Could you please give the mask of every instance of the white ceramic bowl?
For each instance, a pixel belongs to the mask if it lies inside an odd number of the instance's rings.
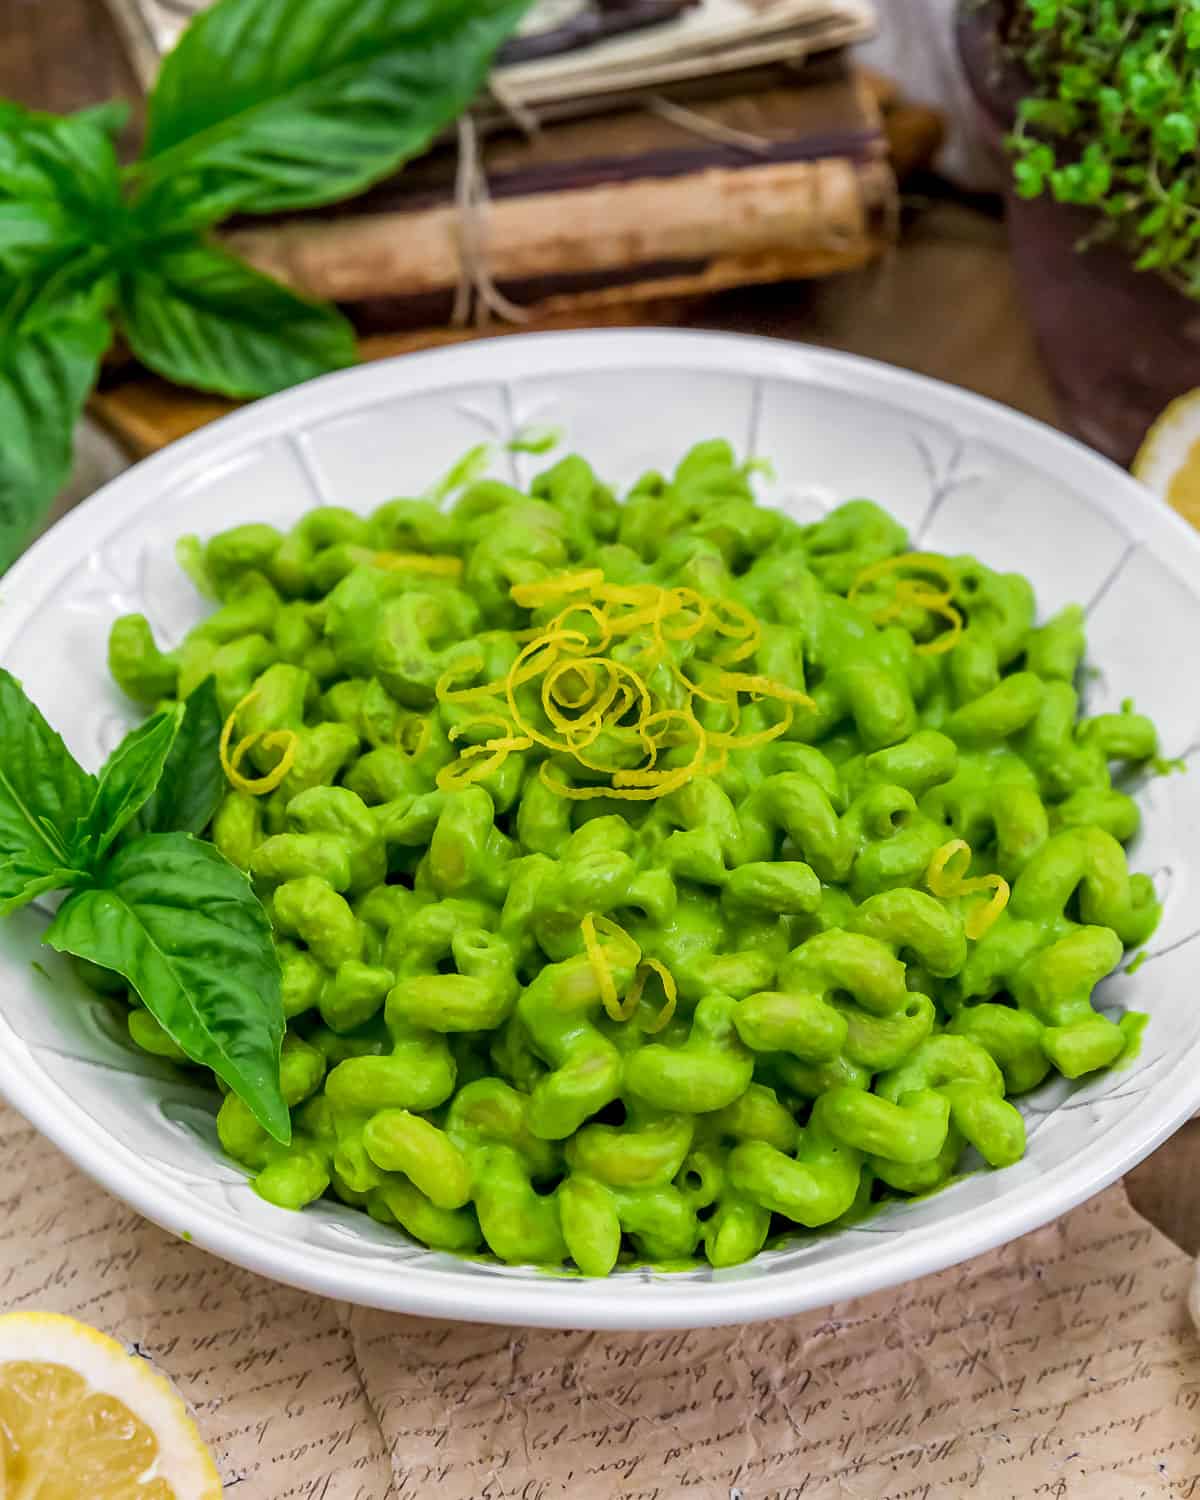
[[[616,485],[673,462],[694,440],[725,434],[742,450],[773,458],[778,478],[762,480],[763,498],[807,519],[841,499],[866,494],[890,508],[920,544],[1029,574],[1044,613],[1077,599],[1089,612],[1088,711],[1114,708],[1127,693],[1158,720],[1168,753],[1188,755],[1200,737],[1200,540],[1170,511],[1104,459],[1037,423],[972,395],[878,364],[772,341],[668,331],[527,335],[382,363],[325,378],[237,413],[136,467],[60,522],[0,583],[0,659],[25,685],[83,762],[94,767],[135,717],[107,678],[104,643],[113,617],[140,609],[170,645],[201,615],[201,604],[173,561],[174,538],[255,518],[284,524],[322,500],[366,508],[396,494],[417,493],[475,443],[496,441],[495,471],[523,480],[547,460],[509,453],[504,443],[525,425],[554,425]],[[1029,1152],[1014,1168],[971,1176],[927,1200],[894,1206],[855,1230],[806,1237],[732,1271],[625,1272],[601,1282],[470,1262],[427,1251],[335,1203],[292,1215],[263,1203],[216,1147],[213,1097],[133,1050],[55,956],[38,945],[44,918],[28,911],[0,925],[0,1090],[85,1171],[158,1224],[244,1267],[321,1294],[408,1313],[521,1324],[648,1329],[748,1321],[826,1305],[956,1263],[1042,1224],[1099,1190],[1151,1150],[1200,1105],[1200,900],[1200,788],[1195,775],[1171,775],[1146,787],[1136,866],[1153,872],[1166,910],[1143,967],[1105,983],[1099,1004],[1152,1013],[1142,1052],[1135,1064],[1079,1085],[1053,1080],[1025,1101]]]

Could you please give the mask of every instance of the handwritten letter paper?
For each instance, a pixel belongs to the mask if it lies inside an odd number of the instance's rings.
[[[0,1279],[6,1308],[33,1307],[72,1313],[134,1344],[178,1382],[217,1455],[231,1500],[670,1500],[945,1500],[1047,1496],[1087,1500],[1200,1497],[1200,1349],[1185,1316],[1188,1258],[1132,1211],[1119,1186],[1017,1243],[923,1281],[816,1313],[747,1328],[653,1335],[551,1332],[405,1319],[312,1298],[227,1266],[155,1228],[96,1188],[10,1110],[0,1108]]]

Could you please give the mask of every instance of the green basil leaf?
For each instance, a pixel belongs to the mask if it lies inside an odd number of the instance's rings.
[[[74,427],[93,384],[101,357],[112,336],[105,306],[112,289],[102,280],[90,292],[65,295],[61,301],[54,300],[48,287],[7,334],[0,333],[0,572],[9,566],[29,540],[67,478],[71,464]],[[15,285],[0,275],[0,309],[18,295]]]
[[[120,227],[128,217],[122,193],[120,170],[111,135],[112,110],[104,108],[66,117],[31,112],[9,104],[0,114],[0,261],[14,271],[28,270],[50,251],[69,251],[120,238]]]
[[[257,214],[317,205],[353,195],[428,147],[438,132],[465,110],[485,80],[493,54],[518,23],[530,0],[260,0],[221,0],[192,21],[164,63],[149,102],[145,159],[137,167],[146,182],[184,181],[194,202],[212,200],[212,222],[235,206]]]
[[[238,211],[243,197],[239,186],[230,183],[220,190],[210,186],[202,193],[195,175],[183,173],[162,180],[153,180],[141,185],[129,208],[134,226],[134,235],[140,243],[150,245],[169,244],[189,234],[204,233],[221,220]],[[147,170],[146,164],[138,161],[129,170],[135,177]]]
[[[29,162],[74,213],[94,226],[97,220],[107,221],[109,214],[122,206],[121,174],[111,135],[101,119],[89,114],[62,117],[46,114],[31,114],[19,137]]]
[[[0,199],[0,261],[10,266],[16,266],[59,248],[67,237],[66,218],[59,200],[33,197],[26,199]]]
[[[170,1037],[193,1060],[208,1067],[242,1099],[266,1131],[285,1144],[290,1140],[290,1117],[280,1089],[280,1052],[284,1030],[280,970],[267,915],[246,879],[213,846],[182,833],[147,834],[117,852],[99,871],[96,885],[73,893],[62,905],[44,936],[46,944],[123,975]]]
[[[49,892],[80,884],[85,877],[80,871],[63,868],[33,870],[17,861],[11,860],[0,864],[0,916],[5,916],[40,896]]]
[[[223,252],[197,241],[165,248],[122,274],[119,289],[119,317],[122,330],[138,359],[173,382],[240,398],[250,398],[268,394],[353,362],[355,355],[354,330],[334,309],[305,301]]]
[[[110,100],[77,111],[73,118],[93,126],[112,139],[116,139],[123,133],[129,122],[132,113],[130,104],[123,100]]]
[[[14,677],[0,667],[0,861],[32,878],[70,868],[78,831],[92,804],[97,782],[77,762]],[[10,876],[5,900],[13,896]]]
[[[158,784],[129,826],[126,834],[181,831],[200,835],[208,827],[227,788],[219,757],[219,740],[223,722],[217,701],[215,679],[209,676],[185,699],[183,719],[166,759]]]
[[[95,842],[95,859],[101,859],[125,827],[136,815],[159,784],[168,755],[176,738],[183,714],[182,704],[154,715],[128,734],[113,752],[100,772],[96,796],[88,816],[87,833]]]

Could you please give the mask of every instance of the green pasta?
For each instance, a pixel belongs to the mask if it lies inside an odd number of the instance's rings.
[[[161,652],[141,616],[115,623],[108,658],[118,685],[146,707],[183,698],[211,676],[226,725],[221,751],[230,786],[210,828],[217,847],[252,879],[276,932],[287,1026],[280,1080],[294,1123],[289,1147],[272,1140],[233,1093],[218,1112],[220,1143],[270,1202],[296,1210],[328,1193],[436,1249],[603,1275],[632,1260],[736,1266],[781,1233],[851,1221],[885,1197],[930,1192],[955,1177],[968,1147],[995,1169],[1022,1157],[1025,1127],[1011,1100],[1057,1072],[1073,1080],[1120,1061],[1133,1031],[1094,1009],[1094,987],[1154,931],[1160,912],[1150,880],[1127,867],[1139,809],[1113,781],[1114,768],[1157,761],[1155,726],[1132,710],[1081,719],[1074,681],[1085,649],[1083,613],[1074,605],[1039,625],[1030,583],[970,558],[911,552],[903,528],[870,500],[850,500],[811,526],[759,505],[728,443],[696,446],[670,476],[647,474],[620,504],[580,456],[556,462],[525,493],[493,479],[468,479],[453,504],[394,499],[367,516],[322,506],[286,533],[252,523],[190,546],[189,568],[219,603],[176,651]],[[136,1045],[178,1062],[177,1050],[135,1002],[128,1028]]]

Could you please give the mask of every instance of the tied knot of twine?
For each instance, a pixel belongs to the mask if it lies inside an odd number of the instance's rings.
[[[487,209],[491,200],[486,174],[482,162],[478,124],[468,111],[457,122],[458,157],[455,181],[459,270],[451,317],[453,327],[462,328],[473,320],[478,327],[484,325],[489,314],[513,324],[527,323],[533,316],[531,310],[514,302],[497,287],[489,262]],[[648,111],[711,143],[734,147],[759,157],[769,153],[771,143],[766,138],[722,124],[656,95],[642,101]],[[540,123],[533,111],[506,92],[493,78],[489,92],[522,132],[533,138],[540,130]]]
[[[453,327],[464,328],[473,316],[478,327],[484,324],[487,312],[512,323],[527,323],[533,314],[505,296],[496,285],[489,264],[487,244],[487,208],[490,196],[480,154],[478,129],[472,114],[466,113],[457,121],[458,157],[455,184],[455,204],[458,218],[459,278],[455,293],[451,318]]]

